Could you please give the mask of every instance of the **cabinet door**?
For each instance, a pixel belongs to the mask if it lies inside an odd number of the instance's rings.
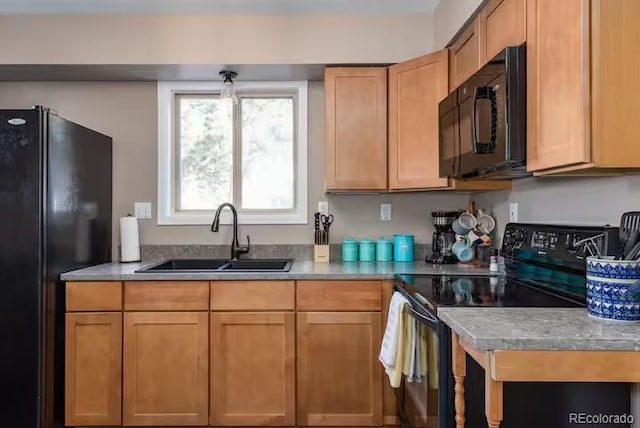
[[[475,19],[459,36],[450,48],[450,81],[449,92],[453,91],[480,68],[480,40],[478,32],[479,20]]]
[[[276,425],[295,426],[295,313],[212,313],[211,320],[211,425],[240,425],[253,426]]]
[[[379,312],[342,313],[328,312],[309,312],[297,314],[297,370],[298,376],[297,425],[302,426],[314,425],[363,426],[382,426],[382,367],[377,359],[381,339],[380,330],[381,316]]]
[[[534,171],[589,162],[591,157],[590,149],[589,120],[589,0],[579,0],[552,2],[541,0],[527,0],[527,166],[529,171]]]
[[[121,425],[122,334],[122,313],[68,313],[66,317],[65,362],[65,426],[94,426]]]
[[[448,52],[444,50],[409,61],[391,66],[389,73],[389,189],[413,189],[447,187],[448,180],[439,176],[439,123],[438,104],[448,93]]]
[[[387,186],[387,69],[383,67],[370,67],[342,68],[338,67],[325,69],[325,178],[326,190],[386,190]]]
[[[526,0],[491,0],[483,9],[479,16],[481,64],[485,64],[496,56],[500,51],[509,46],[517,46],[523,44],[526,40]]]
[[[124,425],[176,426],[185,425],[208,425],[208,312],[133,312],[124,314]]]

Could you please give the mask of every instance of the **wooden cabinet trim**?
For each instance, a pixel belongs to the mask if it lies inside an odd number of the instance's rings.
[[[210,407],[211,411],[210,424],[214,426],[227,425],[276,426],[295,426],[295,420],[295,314],[291,312],[264,312],[260,313],[252,312],[223,313],[219,312],[211,314],[211,369],[210,376],[211,388]],[[266,367],[264,362],[259,361],[265,358],[265,351],[254,356],[246,355],[256,366],[245,365],[239,373],[224,366],[224,360],[223,355],[225,351],[223,344],[225,334],[224,325],[251,325],[258,326],[281,325],[283,329],[282,345],[284,346],[283,353],[283,360],[275,362],[282,365],[283,377],[280,385],[271,385],[282,389],[282,407],[281,411],[273,413],[262,410],[248,409],[244,412],[239,412],[236,404],[235,412],[226,412],[225,407],[225,380],[238,383],[238,388],[248,388],[247,382],[241,382],[244,376],[260,376],[260,371],[266,368],[271,372],[277,368],[272,366]],[[250,393],[261,395],[258,399],[263,405],[270,399],[278,400],[277,391],[273,390],[256,390],[253,384]],[[251,348],[256,344],[248,343],[246,347]],[[254,342],[251,337],[247,335],[246,340]],[[278,345],[272,342],[268,345]]]
[[[212,311],[221,311],[240,310],[244,311],[267,310],[295,310],[295,285],[294,281],[261,281],[211,281],[211,302],[210,306]]]
[[[99,282],[66,282],[66,308],[67,312],[99,312],[122,311],[122,283],[114,281],[103,281]]]
[[[325,71],[325,184],[326,190],[387,190],[387,67],[327,67]],[[376,85],[376,101],[373,105],[361,106],[357,99],[339,100],[336,85],[337,79],[375,79]],[[362,111],[361,107],[375,107],[375,113],[371,112],[375,123],[375,136],[371,142],[358,141],[357,135],[365,130],[362,125]],[[356,103],[347,110],[355,115],[341,114],[341,120],[348,121],[347,129],[351,135],[347,136],[339,135],[337,104],[340,101]],[[342,144],[353,145],[357,142],[363,147],[354,146],[353,150],[347,150],[349,156],[337,154]],[[339,178],[339,173],[344,170],[351,174],[352,179]]]
[[[126,312],[124,316],[124,342],[123,421],[124,425],[168,425],[172,426],[195,425],[206,426],[208,422],[209,360],[209,327],[208,312]],[[137,346],[140,333],[136,328],[141,325],[161,326],[194,325],[196,340],[193,351],[196,362],[191,369],[197,372],[193,379],[196,384],[189,388],[196,393],[196,398],[190,404],[196,411],[176,411],[176,409],[162,409],[167,403],[172,401],[167,390],[162,398],[145,396],[144,389],[152,390],[157,389],[154,378],[139,379],[138,375],[142,366],[137,363],[139,350]],[[183,374],[174,365],[173,367],[160,367],[155,371],[162,371],[165,383],[175,379],[174,386],[185,379],[180,378]],[[145,353],[160,356],[168,352],[185,353],[185,349],[167,349],[169,343],[165,342],[154,351],[147,349]],[[153,410],[143,411],[138,409],[138,394],[142,394],[148,405],[157,407]],[[159,363],[152,358],[147,358],[146,366]],[[146,367],[146,375],[153,376],[152,372]],[[165,357],[164,362],[168,361]]]
[[[122,369],[122,313],[67,313],[65,321],[65,426],[108,426],[121,425],[121,413],[122,395],[121,391]],[[106,326],[109,330],[107,339],[94,334],[78,338],[78,328],[83,326],[88,328]],[[91,409],[80,409],[80,401],[91,401]],[[92,355],[83,355],[78,359],[78,352],[83,349]],[[93,407],[100,404],[104,407],[99,410]],[[104,363],[99,367],[91,364]],[[79,343],[79,340],[86,341],[91,343]],[[102,361],[96,361],[97,357],[102,357]]]
[[[205,311],[209,309],[209,281],[127,281],[124,285],[124,307],[125,311]]]
[[[377,280],[367,281],[310,281],[298,281],[296,289],[297,311],[380,311],[382,308],[382,292],[381,281]]]

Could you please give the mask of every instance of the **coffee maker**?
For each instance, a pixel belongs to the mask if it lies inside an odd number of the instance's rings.
[[[435,211],[431,213],[433,223],[435,230],[433,235],[432,248],[432,253],[426,259],[426,263],[437,264],[455,264],[458,260],[452,251],[452,247],[456,241],[455,233],[452,228],[452,223],[457,219],[461,212],[459,211]]]

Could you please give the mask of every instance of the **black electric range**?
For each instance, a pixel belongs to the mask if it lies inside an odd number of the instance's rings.
[[[395,289],[409,299],[413,316],[430,330],[431,341],[436,343],[437,362],[421,382],[408,382],[404,379],[401,387],[396,390],[399,418],[403,427],[420,428],[455,428],[453,401],[454,394],[451,361],[451,330],[436,318],[439,306],[489,307],[586,307],[585,264],[586,257],[599,254],[617,254],[620,250],[617,227],[587,227],[512,223],[506,226],[501,251],[504,258],[504,272],[498,276],[450,275],[401,275],[396,279]],[[529,428],[544,426],[556,428],[570,427],[568,416],[570,412],[621,414],[630,412],[630,386],[625,384],[547,383],[507,383],[505,387],[504,419],[500,428]],[[467,427],[487,427],[484,412],[484,370],[467,355],[467,375],[465,381]]]

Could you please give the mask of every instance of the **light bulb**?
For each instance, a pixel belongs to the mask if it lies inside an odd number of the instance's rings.
[[[224,82],[223,88],[220,95],[220,99],[230,101],[234,105],[238,105],[238,100],[233,82],[229,80]]]

